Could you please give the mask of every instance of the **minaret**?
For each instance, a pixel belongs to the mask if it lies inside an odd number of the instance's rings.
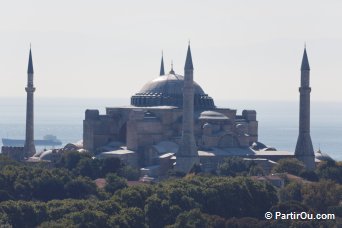
[[[162,54],[161,63],[160,72],[160,76],[161,76],[165,75],[164,66],[163,55],[163,51]]]
[[[302,60],[301,71],[301,85],[299,89],[300,95],[300,104],[299,109],[300,107],[299,120],[299,134],[296,146],[295,152],[295,156],[304,163],[308,170],[313,170],[315,167],[315,159],[313,147],[310,134],[310,95],[311,89],[309,85],[310,77],[310,68],[306,51],[305,47]]]
[[[33,84],[33,75],[34,75],[32,59],[31,47],[30,46],[29,58],[27,75],[28,75],[27,87],[25,89],[27,93],[27,98],[26,119],[26,133],[24,151],[24,157],[29,157],[36,153],[35,147],[34,140],[34,101],[33,97],[34,97],[35,88]]]
[[[193,75],[193,69],[194,71],[191,54],[190,45],[189,43],[188,47],[185,65],[184,68],[184,76],[183,99],[183,111],[182,134],[182,139],[180,147],[176,157],[176,169],[185,173],[188,173],[197,162],[198,165],[199,160],[194,133],[194,98]]]

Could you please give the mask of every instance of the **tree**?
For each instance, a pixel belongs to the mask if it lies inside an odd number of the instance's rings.
[[[249,162],[243,160],[243,158],[239,157],[228,157],[230,158],[225,158],[223,162],[218,165],[218,171],[220,175],[227,176],[231,176],[235,177],[237,175],[241,175],[245,176],[248,174],[249,170],[249,166],[250,166]]]
[[[119,170],[118,175],[125,178],[130,181],[134,181],[139,180],[140,174],[139,170],[130,166],[126,165],[127,166],[124,166]]]
[[[1,211],[0,212],[0,227],[3,228],[10,228],[12,227],[9,223],[8,217],[7,217],[6,213],[5,213]]]
[[[249,217],[245,217],[241,218],[233,218],[226,220],[225,227],[247,228],[250,227],[256,228],[260,228],[269,227],[267,226],[269,222],[267,221],[261,221],[255,218]],[[273,226],[283,228],[287,227],[289,226]]]
[[[302,188],[302,184],[295,182],[291,182],[284,187],[279,190],[279,199],[281,202],[292,201],[296,201],[301,202],[302,200],[302,194],[301,192]]]
[[[145,222],[144,216],[144,212],[139,208],[133,207],[129,207],[131,208],[126,208],[122,209],[118,215],[112,216],[109,220],[109,226],[112,227],[128,228],[133,227],[137,227],[141,228],[146,227]]]
[[[75,212],[71,213],[66,216],[66,219],[70,220],[74,226],[81,227],[89,227],[87,228],[94,227],[92,228],[100,227],[104,227],[102,228],[108,227],[106,222],[107,220],[108,215],[100,211],[89,210],[85,210],[83,211]]]
[[[319,182],[311,184],[305,184],[302,190],[303,203],[308,206],[312,208],[317,212],[325,213],[330,206],[338,206],[341,199],[342,191],[342,186],[332,181],[328,180],[324,180]]]
[[[95,183],[88,178],[82,177],[77,177],[76,179],[69,182],[65,185],[65,187],[66,195],[71,198],[80,199],[89,197],[91,195],[95,195],[96,193],[96,187]]]
[[[327,179],[335,181],[340,184],[342,184],[342,163],[338,163],[334,161],[328,160],[330,161],[324,161],[320,162],[317,168],[317,175],[322,179]]]
[[[208,227],[217,228],[225,227],[225,221],[227,221],[223,218],[219,216],[213,215],[204,214],[205,219],[206,218],[208,225]]]
[[[124,175],[126,174],[128,178],[136,179],[136,171],[131,168],[123,169],[124,165],[119,158],[110,158],[100,159],[92,158],[91,154],[87,153],[81,153],[77,151],[73,151],[69,152],[65,152],[61,157],[60,160],[56,162],[56,167],[60,167],[65,168],[71,171],[76,175],[80,175],[88,177],[94,179],[101,177],[105,177],[108,173],[119,173],[121,169]]]
[[[119,199],[121,203],[127,207],[135,207],[143,209],[144,208],[145,200],[146,200],[139,191],[133,188],[125,188],[118,192],[118,194],[116,195]]]
[[[299,176],[307,180],[316,182],[317,180],[318,182],[319,178],[317,174],[313,171],[309,170],[303,170],[305,171],[301,171],[299,174]]]
[[[14,199],[8,192],[4,190],[0,190],[0,202],[3,201],[12,200]]]
[[[53,199],[60,199],[64,198],[64,185],[63,181],[58,178],[58,177],[50,175],[50,173],[47,173],[43,172],[42,175],[37,177],[32,180],[33,185],[32,194],[33,198],[43,200],[45,201]]]
[[[278,165],[277,165],[273,168],[273,172],[278,173],[282,173],[286,172],[298,176],[305,168],[304,164],[300,161],[296,159],[291,158],[287,158],[285,159],[281,159],[278,161]]]
[[[0,154],[0,169],[1,169],[6,166],[9,165],[13,165],[18,166],[22,163],[16,162],[18,161],[13,160],[7,156],[2,154]]]
[[[178,215],[176,221],[174,225],[169,227],[180,228],[184,228],[182,227],[191,228],[203,228],[208,227],[208,222],[201,212],[198,208],[187,211],[186,211]]]
[[[105,189],[106,191],[112,193],[112,194],[118,190],[123,188],[127,187],[127,183],[125,179],[120,177],[115,174],[109,173],[111,174],[107,174],[106,178],[106,182]]]
[[[272,207],[269,211],[273,212],[280,212],[285,214],[293,212],[299,212],[297,213],[304,212],[308,212],[310,211],[308,207],[305,205],[297,201],[287,201],[278,204]]]
[[[64,152],[59,161],[56,162],[57,167],[62,167],[72,170],[76,168],[78,164],[81,159],[91,159],[91,154],[87,153],[81,153],[77,151],[71,151],[69,152]]]
[[[92,179],[95,179],[101,176],[100,166],[101,162],[97,159],[92,159],[84,158],[80,160],[79,161],[75,169],[74,169],[76,174],[88,177]]]
[[[143,209],[144,209],[145,203],[148,197],[150,197],[155,190],[153,186],[148,184],[143,184],[134,186],[122,189],[119,191],[117,191],[113,197],[113,199],[118,200],[122,206],[127,207],[137,207]]]
[[[46,212],[46,208],[43,203],[30,202],[22,201],[5,201],[7,202],[2,202],[0,205],[0,210],[4,213],[8,223],[14,227],[22,227],[24,228],[35,227],[39,224],[45,219],[47,218]]]
[[[167,201],[168,200],[163,200],[159,198],[156,194],[154,194],[147,199],[145,204],[145,208],[144,208],[147,224],[149,227],[154,228],[164,227],[165,225],[170,224],[170,213],[169,208],[170,210],[170,206]]]
[[[249,176],[262,176],[266,174],[264,169],[261,166],[257,165],[252,165],[249,170]]]
[[[105,177],[107,174],[112,173],[118,173],[120,169],[121,169],[125,166],[119,158],[111,157],[112,158],[107,158],[99,160],[101,161],[101,177]]]

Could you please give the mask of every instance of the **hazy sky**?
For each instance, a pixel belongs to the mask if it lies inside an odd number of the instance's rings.
[[[44,0],[18,1],[10,1],[0,0],[0,97],[25,96],[26,74],[30,41],[32,45],[36,92],[34,96],[47,97],[91,97],[128,98],[142,87],[147,82],[158,76],[160,64],[161,50],[164,50],[165,69],[169,72],[172,59],[176,73],[183,74],[187,43],[190,38],[195,72],[194,78],[210,96],[216,99],[297,100],[300,75],[300,66],[304,43],[306,42],[311,71],[312,100],[342,101],[342,1],[336,0],[321,1],[309,0],[237,0],[233,1],[227,0],[218,1],[186,0],[158,1],[70,0],[48,1]]]

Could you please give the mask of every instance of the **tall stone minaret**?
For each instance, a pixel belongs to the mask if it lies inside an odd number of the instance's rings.
[[[302,60],[301,71],[301,85],[299,89],[300,95],[300,104],[299,109],[300,107],[299,120],[299,134],[296,146],[295,152],[295,156],[304,163],[308,170],[313,170],[315,167],[315,157],[312,143],[310,133],[310,95],[311,89],[309,85],[310,77],[310,68],[306,51],[305,47]]]
[[[33,84],[33,77],[34,73],[33,68],[32,58],[31,47],[30,49],[29,55],[28,70],[27,72],[28,76],[27,86],[25,89],[27,93],[27,98],[26,119],[26,133],[24,149],[24,157],[29,157],[36,153],[35,147],[34,140],[34,96],[35,88]]]
[[[183,172],[188,173],[194,165],[199,163],[199,159],[194,134],[194,98],[193,75],[193,69],[194,71],[192,60],[191,52],[189,43],[188,47],[185,65],[184,70],[184,76],[183,99],[183,111],[182,134],[182,139],[180,147],[176,157],[176,169]]]
[[[160,71],[160,76],[166,75],[165,74],[164,67],[163,54],[162,52],[161,64]]]

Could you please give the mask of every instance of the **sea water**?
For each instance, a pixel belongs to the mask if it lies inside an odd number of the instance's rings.
[[[82,134],[84,114],[86,109],[99,109],[101,114],[105,114],[105,107],[110,107],[121,106],[129,104],[129,99],[101,99],[97,98],[92,99],[70,98],[35,98],[35,139],[41,139],[44,135],[51,134],[55,135],[65,144],[71,142],[76,142],[82,139]],[[253,109],[257,111],[257,117],[259,128],[259,141],[270,147],[274,147],[279,150],[294,151],[298,135],[299,113],[299,106],[297,101],[250,101],[216,100],[217,107],[226,107],[237,110],[240,115],[243,109]],[[342,103],[324,102],[311,102],[311,135],[315,152],[319,149],[327,153],[333,158],[340,161],[342,160]],[[7,138],[24,139],[25,135],[25,121],[26,101],[25,97],[21,98],[0,98],[0,138]],[[0,140],[0,147],[2,143]]]

